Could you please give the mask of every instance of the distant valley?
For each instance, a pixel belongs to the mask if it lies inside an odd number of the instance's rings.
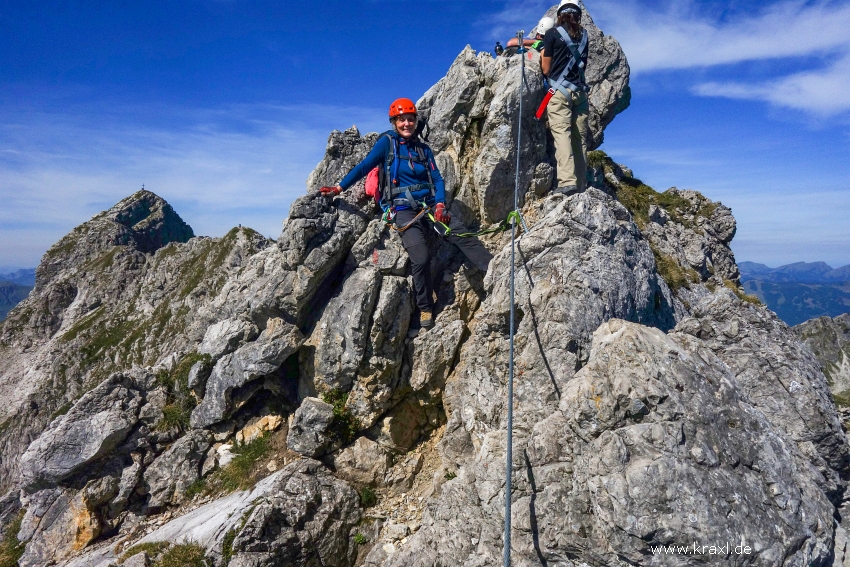
[[[740,262],[741,280],[747,293],[755,295],[789,325],[794,326],[816,317],[827,316],[833,317],[850,312],[850,265],[835,269],[823,262],[806,263],[801,262],[773,268],[755,262]]]

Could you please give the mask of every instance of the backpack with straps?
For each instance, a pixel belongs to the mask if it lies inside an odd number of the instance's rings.
[[[430,165],[423,144],[419,142],[412,142],[409,147],[415,150],[415,155],[409,153],[409,157],[399,157],[399,142],[390,130],[382,134],[379,139],[385,136],[390,139],[390,151],[383,165],[376,167],[367,175],[366,184],[366,194],[373,197],[383,210],[387,210],[396,204],[408,205],[414,208],[418,208],[418,203],[412,198],[412,193],[426,188],[430,189],[432,199],[435,194],[435,188],[431,174]],[[400,187],[397,179],[398,167],[402,160],[411,162],[411,169],[415,163],[422,164],[428,174],[428,183],[410,186]]]

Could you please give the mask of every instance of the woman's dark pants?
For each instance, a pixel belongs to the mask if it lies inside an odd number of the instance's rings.
[[[401,235],[404,246],[410,258],[412,266],[412,273],[416,297],[416,304],[420,311],[432,311],[432,281],[429,264],[430,260],[428,241],[432,236],[438,237],[438,233],[434,230],[432,222],[426,214],[404,231]],[[477,237],[470,237],[462,238],[450,234],[446,238],[451,243],[457,246],[474,266],[483,272],[487,271],[489,264],[493,257]],[[395,221],[398,228],[406,226],[416,216],[417,212],[410,209],[397,211]],[[469,231],[456,217],[452,217],[449,226],[452,233],[464,233]]]

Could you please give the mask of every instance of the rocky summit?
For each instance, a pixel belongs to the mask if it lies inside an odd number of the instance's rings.
[[[505,498],[511,500],[512,565],[549,567],[701,565],[808,566],[849,565],[847,499],[850,447],[830,390],[844,357],[827,371],[809,346],[833,344],[808,331],[796,333],[744,289],[730,244],[737,228],[730,209],[694,191],[674,188],[658,193],[600,150],[589,153],[594,186],[571,196],[550,193],[556,164],[548,131],[531,117],[543,94],[538,54],[494,58],[467,48],[417,104],[428,119],[430,142],[446,181],[450,210],[476,229],[501,222],[513,207],[517,129],[522,128],[518,186],[524,222],[516,244],[516,324],[511,490],[506,496],[511,234],[497,231],[481,238],[495,257],[486,275],[466,264],[457,248],[436,238],[431,242],[437,311],[434,329],[408,333],[414,308],[408,258],[397,234],[386,228],[361,184],[331,201],[317,193],[364,157],[378,134],[331,132],[324,158],[307,180],[307,193],[295,200],[276,241],[239,226],[220,238],[197,237],[168,204],[150,192],[138,192],[73,230],[44,255],[33,292],[1,323],[0,338],[0,565],[85,567],[193,565],[339,567],[480,567],[502,565]],[[591,43],[589,72],[593,148],[601,144],[605,126],[629,105],[628,62],[615,39],[603,34],[585,12]],[[837,333],[831,320],[823,333]]]

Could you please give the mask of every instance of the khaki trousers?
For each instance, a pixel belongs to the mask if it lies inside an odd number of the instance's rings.
[[[547,106],[548,125],[554,139],[557,167],[558,187],[576,186],[580,190],[584,190],[586,186],[588,122],[588,111],[589,107],[586,93],[572,93],[569,99],[559,91],[555,92]]]

